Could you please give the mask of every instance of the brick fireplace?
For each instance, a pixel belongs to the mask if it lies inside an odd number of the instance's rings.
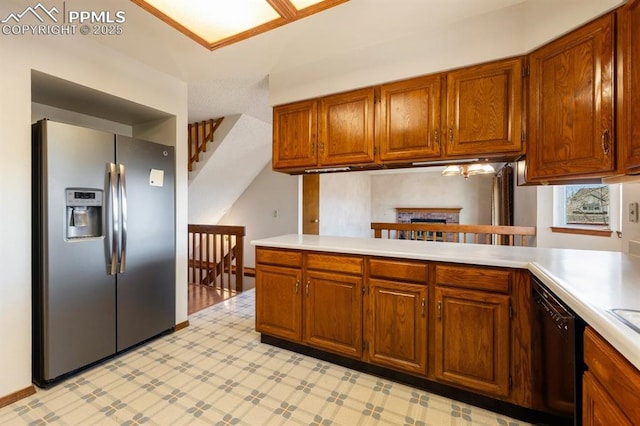
[[[436,207],[432,208],[419,208],[415,207],[401,208],[395,208],[396,212],[396,223],[411,223],[413,218],[413,222],[428,221],[444,221],[449,224],[459,224],[461,220],[459,220],[461,208],[440,208]]]

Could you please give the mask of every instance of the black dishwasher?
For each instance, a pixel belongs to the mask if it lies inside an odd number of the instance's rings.
[[[577,315],[537,279],[533,276],[532,283],[534,324],[533,337],[534,361],[540,373],[538,379],[537,388],[540,401],[545,411],[556,415],[563,419],[562,424],[571,425],[581,425],[581,411],[582,375],[584,371],[583,352],[583,341],[584,323],[581,318]]]

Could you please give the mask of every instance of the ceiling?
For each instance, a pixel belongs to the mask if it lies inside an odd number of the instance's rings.
[[[272,76],[271,91],[279,84],[289,84],[288,74],[296,74],[298,79],[314,80],[315,69],[334,67],[334,75],[348,74],[338,64],[348,62],[365,69],[357,70],[377,82],[388,81],[369,71],[388,66],[384,59],[397,60],[393,54],[404,46],[412,51],[397,53],[404,58],[409,55],[438,62],[442,56],[456,57],[457,48],[439,46],[438,34],[454,35],[466,26],[493,14],[518,18],[512,28],[529,25],[540,31],[535,41],[511,43],[513,51],[549,37],[548,26],[555,37],[558,26],[566,30],[566,21],[573,18],[578,24],[624,0],[479,0],[351,0],[333,8],[214,51],[210,51],[129,0],[101,0],[95,9],[126,12],[123,34],[116,36],[86,36],[103,45],[135,58],[147,65],[187,82],[189,93],[189,122],[237,114],[246,114],[271,123],[271,106],[269,102],[269,76]],[[86,0],[65,0],[67,9],[87,9]],[[461,38],[459,47],[469,52],[477,48]],[[421,63],[406,73],[427,73]],[[31,5],[34,0],[9,0],[17,4]],[[279,78],[277,85],[273,75]]]
[[[131,2],[124,0],[101,0],[101,6],[107,10],[126,10],[125,30],[123,36],[113,37],[92,36],[98,41],[138,58],[142,61],[190,83],[204,80],[253,78],[289,69],[324,58],[328,58],[367,46],[380,44],[388,40],[424,31],[425,27],[433,28],[450,25],[466,18],[524,2],[526,0],[352,0],[333,8],[218,50],[210,51]]]
[[[123,10],[127,13],[124,35],[116,37],[92,36],[96,41],[134,57],[151,66],[185,81],[189,84],[189,122],[239,113],[245,113],[267,122],[271,123],[271,110],[268,100],[268,75],[343,55],[383,43],[391,39],[406,37],[413,33],[422,33],[428,26],[430,30],[525,1],[519,0],[352,0],[328,10],[215,51],[210,51],[129,1],[123,0],[103,0],[100,5],[106,10]]]

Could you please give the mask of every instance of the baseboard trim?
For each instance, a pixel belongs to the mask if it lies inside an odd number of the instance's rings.
[[[185,321],[175,325],[174,330],[174,331],[178,331],[183,329],[189,326],[189,320]]]
[[[8,395],[0,398],[0,408],[4,407],[36,393],[36,388],[32,385],[31,386]]]

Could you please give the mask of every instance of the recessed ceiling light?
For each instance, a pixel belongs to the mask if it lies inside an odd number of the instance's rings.
[[[136,4],[204,46],[212,50],[234,43],[344,3],[349,0],[186,0],[182,1],[168,0],[131,0]]]

